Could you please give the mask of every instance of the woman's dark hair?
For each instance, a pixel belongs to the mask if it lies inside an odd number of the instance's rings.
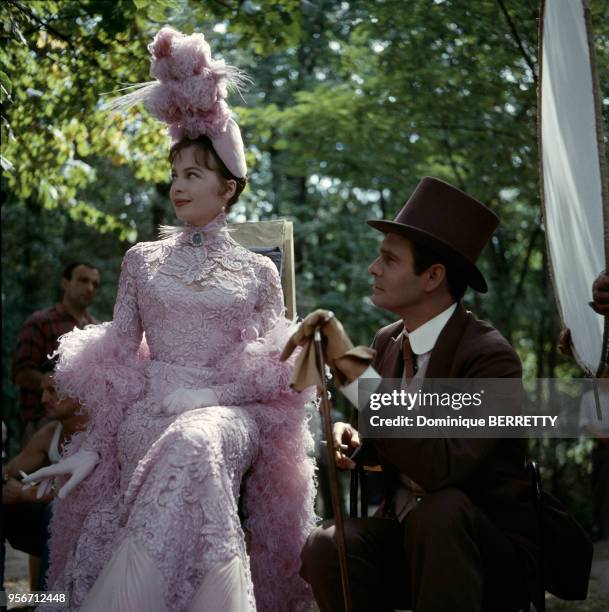
[[[424,246],[412,241],[413,248],[414,270],[418,276],[431,266],[435,264],[441,264],[445,267],[448,286],[449,291],[452,297],[457,301],[461,300],[467,288],[468,284],[462,269],[448,254],[444,254],[431,248]]]
[[[168,159],[171,165],[178,155],[185,149],[191,146],[195,148],[195,158],[199,164],[208,169],[216,172],[223,187],[224,192],[228,190],[228,181],[233,180],[236,184],[236,189],[234,194],[227,203],[227,213],[230,208],[239,198],[247,183],[247,177],[240,178],[236,177],[231,173],[215,151],[212,142],[208,136],[202,135],[195,139],[183,139],[174,144],[169,151]]]

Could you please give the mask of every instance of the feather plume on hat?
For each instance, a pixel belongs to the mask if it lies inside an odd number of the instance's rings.
[[[186,35],[166,25],[156,35],[148,48],[152,57],[150,73],[156,79],[130,87],[131,91],[107,103],[108,110],[125,110],[142,102],[153,116],[168,125],[170,135],[175,143],[184,138],[194,139],[205,134],[211,139],[218,154],[230,171],[239,178],[246,176],[245,159],[240,131],[237,125],[230,117],[230,110],[225,100],[230,87],[239,89],[252,81],[236,67],[228,65],[222,60],[213,60],[210,47],[202,33]]]

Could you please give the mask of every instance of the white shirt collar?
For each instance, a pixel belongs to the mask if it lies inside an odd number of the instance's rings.
[[[400,336],[409,338],[413,353],[417,355],[422,355],[432,350],[438,338],[444,327],[456,309],[458,303],[454,303],[439,314],[422,325],[410,333],[405,328]]]

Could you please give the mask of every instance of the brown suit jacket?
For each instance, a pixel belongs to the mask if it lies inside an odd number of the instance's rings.
[[[531,582],[537,582],[540,540],[534,492],[526,467],[526,439],[370,439],[383,468],[388,496],[394,491],[401,471],[429,492],[448,487],[456,487],[464,491],[477,506],[509,537],[515,542],[526,558],[527,564],[532,569]],[[432,351],[425,378],[522,378],[522,369],[519,357],[504,337],[490,325],[459,305],[442,331]],[[584,599],[586,594],[591,562],[592,546],[581,528],[554,498],[544,495],[544,586],[565,599]],[[377,351],[373,365],[383,378],[401,378],[404,369],[400,343],[394,340],[403,331],[403,322],[399,321],[379,330],[371,346]]]

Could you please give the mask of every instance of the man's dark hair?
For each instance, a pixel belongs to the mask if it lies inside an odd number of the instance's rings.
[[[435,264],[441,264],[445,267],[448,286],[449,291],[452,297],[457,301],[461,300],[468,286],[468,283],[462,270],[459,266],[448,254],[442,253],[431,248],[418,244],[413,241],[413,248],[414,270],[418,276],[431,266]]]
[[[67,280],[72,280],[72,274],[75,268],[82,265],[94,270],[98,270],[98,268],[86,262],[79,261],[75,262],[71,262],[64,268],[62,277]]]

